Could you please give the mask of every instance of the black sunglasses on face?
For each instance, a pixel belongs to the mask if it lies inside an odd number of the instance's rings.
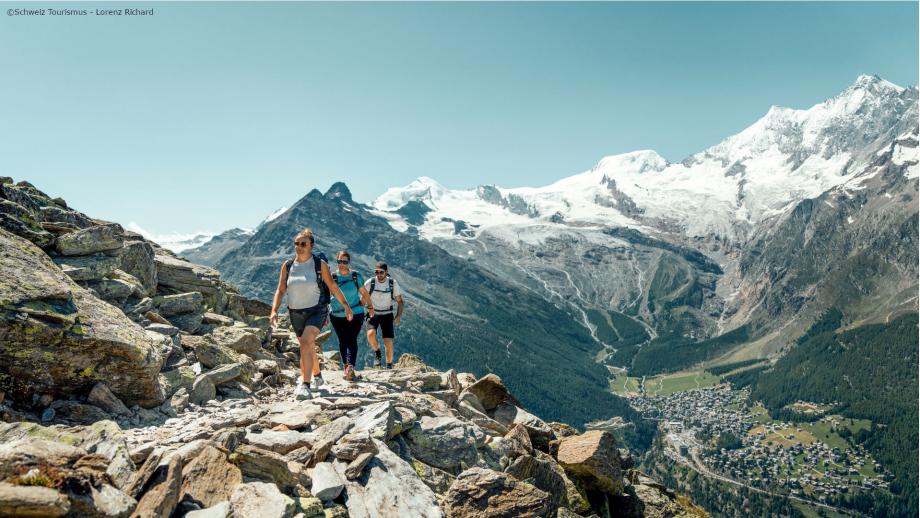
[[[349,260],[344,260],[340,259],[336,261],[338,262],[336,263],[345,265],[349,264]]]
[[[303,241],[301,242],[294,242],[294,245],[300,247],[304,247],[308,246],[309,242]]]

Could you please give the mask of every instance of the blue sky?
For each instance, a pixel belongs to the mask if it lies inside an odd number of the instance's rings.
[[[334,180],[345,180],[359,201],[368,202],[386,189],[426,174],[451,187],[541,185],[588,169],[602,156],[649,148],[676,162],[750,125],[774,104],[802,109],[837,94],[863,73],[875,74],[902,86],[916,84],[918,73],[918,3],[281,3],[151,3],[130,5],[155,8],[152,17],[10,17],[5,9],[24,5],[0,2],[0,71],[0,174],[29,181],[94,217],[135,223],[156,234],[250,227],[280,206],[290,205],[314,186],[324,191]],[[122,7],[119,3],[73,3],[41,5],[88,9]]]

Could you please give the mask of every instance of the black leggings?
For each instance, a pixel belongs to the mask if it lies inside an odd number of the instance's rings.
[[[340,353],[344,364],[354,366],[357,358],[357,339],[361,332],[364,321],[364,313],[359,314],[354,314],[353,318],[350,322],[344,317],[331,316],[330,320],[339,342]]]

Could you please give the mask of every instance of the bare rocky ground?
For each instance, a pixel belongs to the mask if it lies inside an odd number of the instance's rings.
[[[301,351],[290,333],[269,327],[266,304],[244,297],[215,270],[185,261],[113,223],[92,219],[25,183],[0,177],[0,516],[143,517],[270,517],[693,516],[705,514],[686,500],[632,469],[632,460],[607,431],[580,432],[563,423],[547,423],[526,411],[496,376],[434,371],[416,356],[402,355],[395,370],[367,370],[354,382],[343,381],[336,352],[321,355],[326,383],[311,401],[297,401],[291,396]]]

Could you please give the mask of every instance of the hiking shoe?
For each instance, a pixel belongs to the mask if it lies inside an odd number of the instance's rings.
[[[386,368],[390,370],[392,370],[394,368],[392,363],[388,363]]]
[[[305,383],[300,382],[296,386],[294,392],[296,400],[309,400],[313,397],[309,387]]]
[[[344,379],[347,381],[352,381],[352,380],[354,376],[354,371],[353,367],[349,364],[348,363],[345,367],[344,372]]]
[[[312,381],[310,387],[313,390],[319,390],[321,386],[325,385],[324,384],[324,381],[322,377],[318,376],[314,376]]]
[[[375,357],[373,364],[373,367],[377,368],[381,368],[382,366],[381,358],[379,357]]]

